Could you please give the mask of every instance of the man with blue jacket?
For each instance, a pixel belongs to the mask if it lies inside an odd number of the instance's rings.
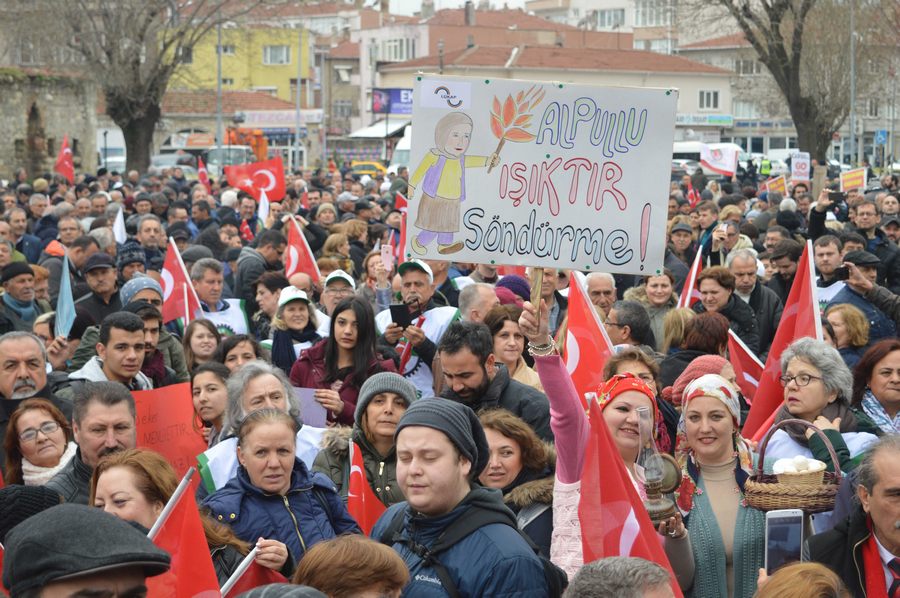
[[[516,529],[515,516],[504,505],[499,491],[478,486],[474,481],[487,464],[489,449],[483,429],[475,413],[467,406],[444,399],[431,398],[417,401],[409,407],[396,427],[397,480],[407,501],[393,505],[385,512],[372,530],[372,537],[392,546],[410,569],[411,578],[402,595],[428,598],[449,596],[542,597],[549,595],[543,563]],[[485,516],[486,511],[495,522],[482,525],[444,550],[439,545],[443,538],[466,526],[466,519]]]

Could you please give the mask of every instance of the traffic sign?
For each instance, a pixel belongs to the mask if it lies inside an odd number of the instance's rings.
[[[877,145],[886,145],[888,137],[888,131],[885,129],[880,129],[875,132],[874,143]]]

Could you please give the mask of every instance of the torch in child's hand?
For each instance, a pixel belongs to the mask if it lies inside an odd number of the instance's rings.
[[[499,155],[506,141],[521,142],[530,142],[536,137],[525,129],[530,126],[532,115],[527,109],[536,107],[544,98],[546,92],[533,85],[529,90],[519,92],[514,99],[510,94],[503,103],[495,96],[493,100],[491,115],[491,129],[493,133],[499,140],[497,148],[489,158],[488,173],[499,163]]]

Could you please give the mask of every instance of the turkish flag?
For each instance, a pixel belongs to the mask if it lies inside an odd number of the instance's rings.
[[[405,212],[401,214],[401,221],[399,242],[394,249],[396,261],[398,266],[406,261],[407,228],[407,215]]]
[[[137,415],[137,447],[152,450],[162,455],[173,467],[179,475],[183,475],[188,469],[196,463],[196,457],[206,451],[208,446],[201,433],[193,428],[194,414],[190,382],[185,382],[158,389],[143,391],[132,391]]]
[[[303,193],[301,194],[300,201],[301,207],[306,210],[310,210],[310,206],[308,196],[308,190],[304,189]]]
[[[737,383],[744,397],[751,403],[755,396],[764,367],[757,357],[732,330],[729,330],[728,349],[729,360],[734,368],[737,378]]]
[[[310,248],[306,239],[300,228],[298,223],[294,217],[291,217],[291,223],[288,227],[287,236],[287,246],[284,257],[285,261],[285,276],[289,278],[294,274],[302,272],[310,275],[314,283],[319,283],[321,276],[314,255]]]
[[[208,193],[212,193],[212,189],[210,180],[207,168],[202,159],[202,157],[198,157],[198,179],[206,188]]]
[[[220,596],[219,586],[200,516],[194,497],[196,477],[192,482],[183,487],[183,491],[170,499],[171,511],[151,539],[155,545],[171,554],[171,567],[167,573],[146,579],[149,597],[187,597],[216,598]]]
[[[639,557],[656,563],[666,568],[670,574],[670,583],[675,597],[682,594],[656,531],[646,511],[605,423],[598,403],[592,400],[590,408],[590,436],[584,457],[578,513],[582,532],[583,559],[585,564],[607,557],[620,556]]]
[[[527,278],[526,273],[526,266],[508,265],[502,265],[497,268],[498,274],[502,276],[511,275],[518,275],[524,278]]]
[[[240,236],[243,240],[249,243],[254,240],[255,236],[247,220],[243,219],[239,228]]]
[[[201,309],[199,299],[192,284],[174,240],[170,237],[161,275],[161,284],[164,294],[162,312],[164,323],[183,318],[186,326]]]
[[[54,167],[54,171],[64,176],[70,184],[74,184],[75,175],[74,168],[73,155],[68,142],[68,136],[66,135],[63,140]]]
[[[234,597],[258,587],[276,583],[289,583],[289,580],[278,572],[260,565],[254,559],[247,569],[227,592],[223,594],[223,598]]]
[[[742,431],[745,437],[760,438],[769,430],[763,424],[783,403],[783,388],[779,379],[781,374],[780,359],[782,353],[790,343],[799,338],[808,337],[822,340],[820,315],[814,279],[811,241],[807,241],[806,247],[799,261],[793,284],[784,307],[783,314],[770,349],[755,397]]]
[[[568,311],[568,323],[564,348],[564,358],[568,372],[583,404],[587,408],[585,393],[595,391],[604,383],[603,372],[604,365],[613,352],[613,345],[587,293],[585,277],[581,272],[573,271],[570,284]]]
[[[405,196],[398,192],[395,195],[395,201],[394,208],[398,210],[403,214],[407,213],[408,207],[408,202]]]
[[[677,308],[691,307],[701,299],[697,283],[697,279],[703,268],[702,247],[698,247],[696,255],[684,284],[681,295],[677,304]]]
[[[229,166],[225,166],[224,170],[229,185],[245,191],[259,201],[261,192],[265,191],[271,201],[280,201],[284,196],[286,191],[284,169],[281,157],[277,157],[266,161]]]
[[[695,206],[700,203],[701,199],[702,199],[700,193],[696,191],[691,183],[689,181],[688,186],[688,193],[686,198],[689,202],[691,208],[697,207]]]
[[[376,522],[386,509],[385,505],[378,498],[372,490],[367,480],[361,451],[357,444],[351,441],[350,446],[351,457],[350,455],[351,466],[349,480],[347,508],[349,513],[358,523],[364,534],[368,536]]]

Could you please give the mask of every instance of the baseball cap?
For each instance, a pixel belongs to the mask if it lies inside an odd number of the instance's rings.
[[[82,272],[86,273],[96,269],[105,268],[115,268],[115,260],[109,255],[103,252],[99,252],[93,254],[88,258]]]
[[[342,280],[348,283],[352,289],[356,290],[356,284],[352,277],[342,270],[338,269],[330,273],[326,278],[324,283],[324,287],[327,287],[328,285],[336,280]]]
[[[427,274],[430,283],[433,283],[433,272],[428,264],[421,260],[417,259],[411,259],[399,265],[398,272],[401,276],[411,269],[419,270]]]
[[[895,224],[900,225],[900,215],[894,214],[892,215],[885,215],[881,222],[881,226],[886,226],[889,224]]]
[[[279,309],[291,301],[299,300],[308,304],[310,301],[305,291],[304,291],[293,286],[289,286],[282,289],[279,296],[278,305]]]

